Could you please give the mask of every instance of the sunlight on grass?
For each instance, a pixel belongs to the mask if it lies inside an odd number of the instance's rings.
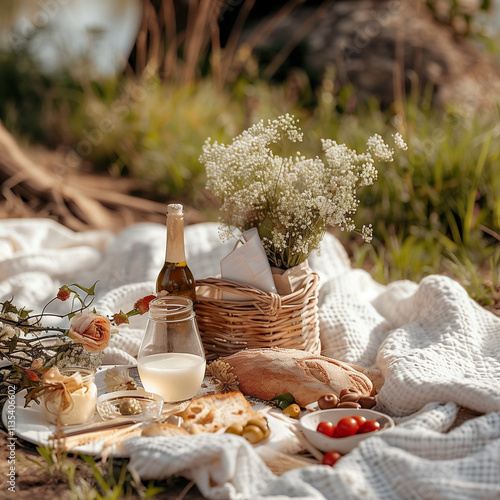
[[[276,86],[259,78],[258,73],[242,70],[240,77],[225,87],[209,74],[185,83],[176,78],[161,79],[157,72],[145,69],[140,76],[123,76],[97,82],[65,75],[51,80],[33,70],[27,54],[19,55],[15,65],[6,55],[0,61],[4,70],[0,85],[6,96],[0,115],[8,127],[20,136],[55,146],[64,145],[74,168],[89,167],[115,177],[130,176],[148,188],[149,195],[159,201],[181,199],[204,211],[213,220],[213,205],[206,206],[205,172],[198,158],[207,137],[224,143],[255,122],[289,112],[299,118],[305,139],[299,150],[306,155],[320,154],[318,147],[320,137],[332,139],[362,151],[366,137],[378,132],[385,138],[400,130],[409,144],[409,150],[394,162],[381,165],[375,186],[359,191],[360,204],[356,219],[357,225],[373,223],[375,240],[368,247],[354,234],[339,236],[357,265],[369,269],[376,279],[384,283],[399,279],[419,280],[430,273],[446,273],[460,280],[475,299],[488,304],[497,292],[493,277],[498,275],[500,219],[500,142],[499,109],[471,112],[458,103],[445,109],[435,108],[429,99],[410,95],[400,116],[391,109],[381,110],[375,99],[357,103],[352,88],[335,89],[334,68],[327,68],[321,85],[314,91],[305,75],[298,74]],[[17,82],[30,89],[22,94],[12,82]]]

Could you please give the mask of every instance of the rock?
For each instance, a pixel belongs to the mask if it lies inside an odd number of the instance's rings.
[[[337,86],[352,84],[358,97],[376,96],[384,106],[390,106],[397,95],[396,80],[406,94],[416,90],[422,94],[431,89],[434,104],[443,105],[452,101],[461,103],[473,109],[489,107],[492,99],[500,93],[500,70],[493,57],[464,37],[459,37],[450,27],[436,21],[427,7],[421,2],[403,2],[396,0],[352,0],[331,3],[318,21],[305,37],[305,49],[303,59],[304,68],[309,74],[321,76],[329,65],[334,65]],[[285,45],[317,11],[318,7],[305,6],[296,9],[282,21],[268,38],[257,47],[257,51],[268,51]]]

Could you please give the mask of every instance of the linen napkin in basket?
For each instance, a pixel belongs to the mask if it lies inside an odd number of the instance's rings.
[[[256,228],[252,228],[242,234],[244,243],[238,243],[230,253],[221,260],[221,278],[249,285],[260,290],[270,293],[277,293],[268,259]],[[223,300],[251,300],[239,295],[223,292]]]

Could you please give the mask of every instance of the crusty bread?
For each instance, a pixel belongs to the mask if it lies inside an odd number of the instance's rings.
[[[193,434],[207,432],[213,433],[226,428],[234,424],[245,424],[251,419],[259,415],[250,405],[241,392],[236,391],[223,394],[214,394],[201,396],[192,400],[189,405],[180,415],[184,421],[183,426],[189,433]]]
[[[327,393],[333,393],[338,396],[341,390],[347,388],[354,390],[363,396],[368,396],[372,393],[373,385],[368,377],[344,363],[333,359],[303,351],[293,349],[273,348],[264,349],[247,349],[222,359],[233,367],[233,371],[239,382],[239,388],[243,394],[266,400],[270,400],[281,394],[291,393],[299,405],[303,407],[316,401],[323,395]]]
[[[167,423],[157,424],[151,424],[145,427],[142,431],[141,435],[149,437],[160,436],[169,436],[187,435],[189,434],[186,430],[181,427]]]

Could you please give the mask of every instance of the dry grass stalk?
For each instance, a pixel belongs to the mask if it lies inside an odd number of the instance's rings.
[[[264,78],[271,78],[290,55],[292,51],[312,30],[316,25],[324,16],[332,5],[332,1],[326,0],[319,8],[315,10],[313,14],[304,22],[301,28],[287,43],[273,59],[269,64],[264,71]]]
[[[133,222],[141,212],[146,217],[155,215],[154,219],[163,221],[166,205],[134,197],[114,191],[112,183],[109,189],[104,189],[102,181],[99,186],[82,183],[82,178],[76,175],[60,175],[34,162],[20,147],[12,136],[0,122],[0,172],[1,192],[5,201],[2,216],[7,217],[51,217],[73,230],[100,229],[113,229],[122,225],[124,221]]]
[[[161,70],[163,79],[187,85],[195,81],[199,76],[200,63],[210,51],[211,72],[220,90],[226,83],[235,81],[243,69],[245,61],[239,61],[235,56],[246,21],[255,4],[255,0],[244,0],[239,10],[225,47],[221,48],[219,22],[225,2],[209,0],[191,0],[188,5],[186,26],[182,29],[176,19],[176,10],[173,0],[162,0],[157,13],[150,0],[144,1],[143,20],[136,44],[136,72],[143,75],[147,68],[149,75],[152,70]],[[248,52],[252,53],[260,42],[269,36],[278,25],[288,14],[306,0],[291,0],[281,7],[278,11],[259,23],[245,42]],[[282,63],[293,49],[314,26],[331,3],[325,2],[306,23],[303,29],[279,52],[266,71],[266,76],[272,75]]]
[[[224,50],[224,54],[221,66],[221,72],[220,83],[227,81],[231,66],[235,62],[234,56],[246,21],[251,10],[254,6],[256,0],[246,0],[243,5],[239,13]]]
[[[318,465],[318,460],[308,458],[295,455],[288,455],[274,451],[271,451],[262,457],[265,463],[274,474],[279,476],[291,470],[314,465]]]
[[[296,424],[292,422],[290,418],[278,413],[273,413],[273,417],[277,418],[281,420],[286,423],[290,431],[295,435],[302,447],[306,450],[317,460],[321,462],[323,457],[323,453],[312,445],[305,437],[302,432],[297,426]]]
[[[122,427],[83,434],[68,437],[63,439],[64,448],[67,452],[77,447],[87,445],[91,443],[102,441],[108,447],[113,445],[122,443],[126,439],[133,437],[139,436],[141,432],[139,428],[143,423],[131,423],[130,425]]]

